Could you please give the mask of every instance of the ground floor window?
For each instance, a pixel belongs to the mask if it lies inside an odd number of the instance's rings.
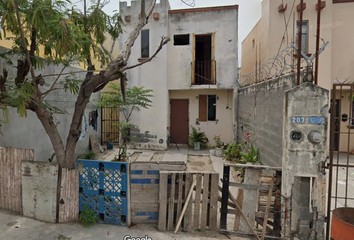
[[[200,122],[207,121],[215,121],[216,119],[216,95],[199,95],[199,120]]]

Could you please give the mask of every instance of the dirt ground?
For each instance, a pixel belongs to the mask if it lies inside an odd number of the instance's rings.
[[[188,155],[187,162],[187,171],[214,171],[213,165],[209,155]]]

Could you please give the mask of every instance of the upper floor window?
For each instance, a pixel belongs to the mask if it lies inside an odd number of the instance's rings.
[[[303,21],[302,24],[302,28],[301,45],[301,49],[306,55],[308,52],[308,21]],[[299,26],[299,21],[297,22],[296,35],[296,44],[298,44],[298,40]]]
[[[187,34],[182,34],[180,35],[174,35],[174,45],[177,46],[185,45],[189,45],[189,36],[191,35]]]
[[[142,30],[141,33],[141,58],[149,58],[149,29],[145,30]]]

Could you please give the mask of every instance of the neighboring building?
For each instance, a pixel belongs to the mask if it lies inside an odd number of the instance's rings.
[[[234,100],[238,69],[238,43],[238,5],[217,7],[170,10],[169,0],[162,0],[155,7],[153,14],[139,36],[133,48],[128,65],[134,65],[151,56],[160,43],[160,36],[168,36],[172,39],[151,62],[139,67],[127,71],[128,86],[143,86],[154,91],[153,106],[147,110],[143,110],[135,114],[131,122],[137,125],[137,129],[133,129],[131,133],[137,141],[131,144],[138,148],[166,149],[169,143],[174,144],[174,140],[179,144],[187,144],[187,139],[192,126],[206,133],[210,145],[215,144],[213,140],[214,135],[221,134],[221,140],[225,142],[232,142],[234,138],[234,129],[235,119]],[[126,24],[124,33],[119,40],[121,49],[138,20],[140,12],[140,1],[132,1],[129,7],[126,2],[120,2],[120,9]],[[171,129],[172,137],[168,129]]]
[[[348,79],[351,83],[354,79],[354,14],[354,0],[330,0],[326,1],[322,1],[321,20],[321,32],[320,37],[329,44],[321,54],[319,60],[319,72],[318,85],[324,88],[331,90],[332,84],[337,81],[342,82]],[[289,0],[263,0],[262,5],[262,17],[242,43],[242,61],[241,76],[248,75],[267,60],[274,57],[291,42],[297,42],[298,23],[300,6],[299,1]],[[308,54],[314,54],[316,49],[317,5],[318,0],[305,0],[306,8],[303,12],[303,20],[302,49]],[[341,113],[350,116],[354,116],[352,107],[350,111],[349,105],[354,103],[349,101],[336,101],[342,102]],[[342,93],[337,95],[341,95],[343,99],[348,99],[349,93],[349,89],[343,89]],[[337,149],[342,150],[347,149],[347,142],[342,140],[340,145]],[[341,129],[346,129],[349,121],[341,123]],[[354,141],[351,141],[351,148],[354,149]],[[338,146],[340,138],[336,137]],[[353,125],[353,121],[348,125]]]

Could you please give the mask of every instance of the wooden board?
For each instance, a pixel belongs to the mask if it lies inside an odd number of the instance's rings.
[[[166,174],[161,174],[160,177],[159,199],[159,214],[158,229],[161,231],[166,231],[166,224],[167,206],[167,191],[168,175]]]
[[[69,222],[78,221],[79,217],[79,171],[75,169],[71,170],[63,168],[61,172],[60,192],[59,203],[59,210],[58,223],[64,223]]]
[[[215,231],[217,230],[217,210],[218,198],[218,194],[211,194],[210,197],[210,206],[209,225],[209,229]],[[211,191],[209,192],[213,193],[212,189],[218,189],[218,181],[219,181],[218,177],[219,177],[218,173],[213,173],[215,174],[211,174]]]
[[[90,135],[89,138],[92,152],[96,153],[97,154],[101,152],[100,147],[100,143],[97,135]]]
[[[27,149],[22,149],[11,147],[0,147],[0,208],[1,208],[18,213],[22,213],[22,201],[21,178],[22,174],[21,169],[21,163],[23,160],[32,161],[34,160],[34,151]]]
[[[243,199],[242,210],[246,217],[249,219],[250,223],[254,225],[253,227],[255,227],[255,213],[257,209],[257,205],[258,203],[256,199],[258,199],[258,190],[254,189],[249,189],[245,188],[244,190]],[[260,177],[260,170],[256,168],[246,168],[245,171],[245,178],[244,183],[248,185],[259,185]],[[245,234],[253,234],[252,230],[251,230],[246,221],[242,218],[241,217],[240,231]]]
[[[201,197],[202,179],[202,174],[197,174],[196,177],[196,189],[195,198],[194,215],[194,221],[193,225],[194,229],[200,229],[200,215]]]
[[[218,181],[219,177],[218,173],[200,172],[160,171],[160,180],[163,176],[164,181],[160,183],[159,201],[165,201],[164,203],[160,202],[158,223],[159,229],[173,230],[176,224],[182,220],[181,229],[184,231],[197,230],[199,229],[204,230],[208,229],[213,230],[217,230],[217,215],[218,193]],[[192,189],[194,192],[188,202],[187,197]],[[185,209],[183,217],[181,219],[182,210]],[[191,189],[192,183],[196,186]],[[164,212],[167,208],[167,213]]]
[[[202,204],[201,221],[201,230],[206,230],[207,228],[207,217],[208,213],[209,197],[209,190],[208,192],[209,186],[209,182],[210,176],[209,174],[205,174],[203,180],[203,189]]]
[[[132,215],[131,221],[134,223],[156,223],[158,218],[159,198],[160,176],[159,174],[161,170],[181,170],[181,171],[186,169],[186,165],[184,161],[135,161],[130,164],[130,187],[131,217]],[[178,188],[177,183],[174,188]],[[170,206],[169,202],[168,204],[169,208]]]

